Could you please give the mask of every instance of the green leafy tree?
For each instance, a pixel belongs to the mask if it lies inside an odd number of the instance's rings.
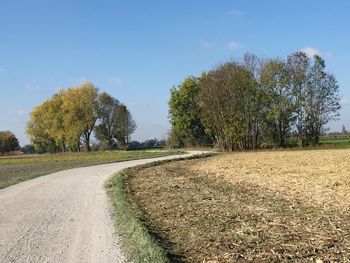
[[[169,103],[169,116],[172,127],[171,130],[171,142],[172,146],[207,146],[212,143],[212,139],[206,134],[205,129],[202,123],[200,106],[198,98],[199,88],[199,79],[194,77],[187,77],[184,81],[178,88],[171,88],[171,95]]]

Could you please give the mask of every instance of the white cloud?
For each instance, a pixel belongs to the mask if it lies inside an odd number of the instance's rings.
[[[311,58],[315,56],[316,55],[323,57],[329,57],[333,55],[332,52],[328,51],[324,52],[322,52],[318,49],[311,47],[306,47],[301,50],[301,51],[305,53],[307,56]]]
[[[38,85],[26,84],[25,89],[30,92],[35,92],[40,90],[40,87]]]
[[[303,48],[301,51],[305,53],[308,57],[312,57],[316,55],[320,56],[321,54],[321,52],[317,49],[310,47],[305,47],[307,48]]]
[[[201,43],[201,47],[204,48],[213,48],[215,45],[215,43],[206,41],[204,41]]]
[[[246,14],[244,12],[238,9],[234,9],[230,11],[229,14],[229,15],[236,16],[243,16]]]
[[[78,77],[76,78],[69,78],[68,81],[72,84],[70,85],[79,86],[82,84],[87,83],[85,82],[90,82],[87,78],[83,77]]]
[[[326,51],[328,52],[324,52],[323,55],[326,57],[330,57],[334,54],[330,51]]]
[[[234,41],[231,41],[228,46],[230,49],[238,49],[243,47],[243,45]]]
[[[343,99],[340,100],[340,104],[343,105],[350,105],[350,100],[348,99],[343,98]]]
[[[22,116],[25,114],[25,111],[21,109],[19,109],[18,108],[17,113]]]
[[[121,78],[112,76],[106,78],[108,84],[112,85],[117,86],[124,84],[124,82]]]
[[[83,77],[79,77],[75,78],[70,78],[69,81],[74,85],[80,85],[84,83],[89,82],[89,80],[87,78]]]

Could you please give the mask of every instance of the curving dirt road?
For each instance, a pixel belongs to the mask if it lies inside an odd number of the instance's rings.
[[[119,246],[118,241],[109,213],[109,206],[103,183],[113,174],[124,168],[155,161],[188,156],[198,153],[193,152],[186,155],[165,157],[114,163],[74,169],[62,171],[34,179],[0,190],[0,263],[17,262],[39,262],[62,263],[67,262],[71,263],[78,262],[87,263],[92,262],[101,263],[124,262],[124,258]]]

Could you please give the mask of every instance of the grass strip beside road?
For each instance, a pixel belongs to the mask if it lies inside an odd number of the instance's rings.
[[[203,154],[191,157],[173,160],[160,161],[123,170],[110,179],[105,185],[108,194],[113,206],[113,211],[117,233],[120,237],[123,251],[130,262],[139,263],[143,262],[154,263],[172,262],[173,255],[170,255],[164,247],[164,240],[158,240],[159,236],[148,227],[144,223],[139,215],[139,211],[133,202],[130,202],[128,183],[129,176],[143,169],[175,161],[187,159],[201,158],[210,156],[214,154]]]
[[[139,159],[158,157],[182,153],[178,151],[170,151],[160,150],[156,151],[146,150],[141,150],[137,151],[110,151],[102,152],[80,153],[49,154],[37,155],[28,155],[8,157],[0,157],[0,189],[27,180],[40,176],[68,169],[101,164]]]
[[[164,252],[154,241],[147,231],[147,230],[136,217],[134,217],[132,210],[125,191],[125,181],[130,172],[130,168],[122,171],[115,176],[106,184],[106,188],[114,209],[114,213],[113,213],[115,220],[117,229],[117,233],[120,237],[123,251],[130,262],[138,263],[138,262],[161,263],[167,262]]]

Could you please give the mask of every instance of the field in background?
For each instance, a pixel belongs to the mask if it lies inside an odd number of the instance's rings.
[[[66,169],[85,166],[114,162],[136,159],[158,157],[178,153],[178,151],[152,150],[141,150],[137,151],[110,151],[102,152],[80,153],[49,154],[37,155],[25,155],[9,157],[0,157],[0,189],[16,183],[47,174]]]
[[[201,160],[174,162],[132,172],[127,182],[128,196],[135,208],[135,214],[167,251],[170,258],[175,259],[179,262],[316,262],[349,262],[350,255],[350,150],[293,151],[277,151],[225,154]]]
[[[350,136],[331,136],[327,137],[322,137],[320,140],[321,145],[330,146],[335,146],[335,147],[339,146],[350,147]]]

